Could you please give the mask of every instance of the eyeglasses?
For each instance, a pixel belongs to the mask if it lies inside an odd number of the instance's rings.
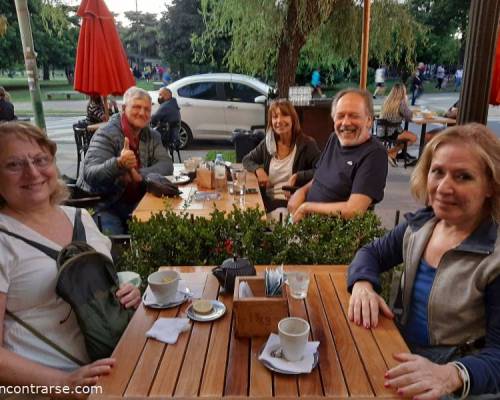
[[[9,161],[3,165],[3,169],[9,173],[16,174],[23,172],[31,164],[38,170],[43,170],[51,166],[53,161],[53,156],[46,154],[40,155],[33,158],[17,159],[13,159]]]

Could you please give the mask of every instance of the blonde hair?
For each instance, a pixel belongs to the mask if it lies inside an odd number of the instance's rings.
[[[381,111],[380,118],[384,119],[393,120],[399,120],[402,116],[400,113],[400,106],[402,102],[406,102],[406,89],[404,85],[400,83],[396,83],[391,90],[389,94],[383,104]]]
[[[0,146],[2,146],[2,142],[8,141],[13,137],[26,141],[32,141],[36,143],[44,150],[51,154],[55,161],[55,156],[57,148],[56,143],[49,139],[45,133],[39,128],[27,122],[7,122],[0,125]],[[69,198],[69,192],[66,186],[62,180],[58,180],[58,184],[50,196],[50,201],[52,205],[59,204]],[[0,194],[0,208],[4,206],[6,203],[5,199]]]
[[[456,143],[468,146],[478,157],[484,166],[484,171],[492,190],[492,196],[486,200],[486,205],[490,214],[496,222],[500,222],[500,141],[492,131],[484,125],[476,123],[456,126],[448,128],[438,134],[427,144],[423,153],[418,163],[411,176],[410,183],[410,188],[412,193],[415,198],[426,204],[428,203],[427,178],[432,160],[438,148],[445,144]]]

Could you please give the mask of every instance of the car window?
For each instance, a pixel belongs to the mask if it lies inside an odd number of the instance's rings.
[[[255,98],[261,95],[261,93],[249,86],[241,83],[230,82],[225,84],[225,88],[227,100],[237,102],[255,103]]]
[[[199,99],[210,100],[218,100],[215,82],[201,82],[189,84],[178,89],[179,96],[183,97]]]

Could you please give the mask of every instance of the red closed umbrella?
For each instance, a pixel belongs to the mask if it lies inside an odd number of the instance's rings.
[[[83,0],[76,14],[83,18],[78,41],[75,69],[74,86],[75,90],[90,95],[97,95],[106,96],[110,94],[121,95],[130,87],[135,85],[135,81],[129,67],[127,57],[118,34],[113,17],[103,0]]]
[[[499,32],[497,41],[496,52],[493,67],[490,94],[490,98],[489,103],[492,105],[500,105],[500,30]]]

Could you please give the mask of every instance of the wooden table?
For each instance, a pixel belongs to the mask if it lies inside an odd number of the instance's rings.
[[[193,197],[198,190],[196,181],[183,185],[178,186],[182,193],[180,197],[172,198],[160,198],[148,193],[145,194],[133,212],[133,216],[144,222],[149,220],[152,215],[164,211],[167,204],[175,212],[179,214],[184,213],[195,216],[210,218],[210,214],[216,209],[228,212],[233,211],[233,204],[240,208],[254,208],[256,207],[265,212],[264,204],[258,186],[258,182],[255,174],[247,172],[246,182],[247,188],[252,188],[258,191],[252,194],[245,194],[244,201],[238,196],[231,195],[227,191],[223,193],[220,200],[214,200],[196,201]],[[174,173],[178,173],[183,168],[183,164],[174,164]]]
[[[431,117],[424,117],[418,118],[412,117],[412,123],[419,125],[421,125],[421,129],[419,146],[419,150],[418,157],[420,158],[421,155],[425,146],[425,136],[426,132],[427,124],[442,124],[447,126],[456,124],[456,120],[451,118],[435,116]]]
[[[109,375],[101,378],[97,384],[102,387],[102,393],[91,398],[134,397],[139,398],[160,396],[166,398],[176,397],[185,399],[206,398],[258,398],[262,399],[278,397],[294,398],[301,397],[338,399],[368,397],[387,398],[399,398],[395,391],[384,387],[384,372],[397,364],[392,357],[394,352],[409,351],[393,322],[382,317],[378,327],[370,330],[352,324],[346,318],[349,296],[346,286],[346,266],[302,266],[285,266],[286,270],[309,270],[312,275],[307,298],[303,300],[289,299],[289,315],[305,318],[310,322],[312,339],[320,341],[319,354],[319,365],[311,373],[298,376],[275,374],[266,369],[256,357],[267,338],[237,339],[232,334],[232,296],[220,295],[218,282],[210,273],[206,275],[203,298],[218,299],[226,304],[227,312],[222,318],[211,323],[193,323],[191,331],[181,334],[176,344],[168,345],[145,337],[145,333],[159,317],[184,316],[188,303],[177,308],[161,311],[139,307],[113,354],[117,361]],[[181,272],[198,272],[211,271],[209,267],[176,267]],[[262,274],[263,266],[256,268]]]

